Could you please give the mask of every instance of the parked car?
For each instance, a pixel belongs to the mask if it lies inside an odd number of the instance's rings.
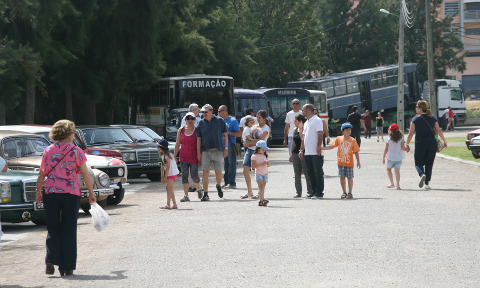
[[[466,145],[469,150],[471,150],[472,154],[475,159],[479,159],[480,157],[480,129],[478,129],[476,130],[470,131],[467,135]]]
[[[122,128],[106,126],[78,126],[77,135],[81,143],[82,147],[97,147],[110,149],[119,151],[128,168],[129,177],[132,178],[138,177],[145,173],[150,181],[161,181],[160,162],[160,156],[155,142],[138,141],[134,141]]]
[[[168,141],[172,141],[175,142],[176,140],[177,132],[180,127],[183,117],[189,112],[189,108],[177,108],[171,110],[169,116],[168,122],[166,126],[166,133],[165,137]]]
[[[128,134],[129,131],[127,130],[132,129],[139,129],[144,132],[152,139],[156,142],[161,139],[163,139],[163,137],[157,134],[155,131],[148,127],[140,125],[122,124],[116,124],[114,125],[109,125],[112,127],[119,127],[124,129]]]
[[[79,137],[74,138],[74,144],[79,147],[83,147],[87,160],[87,164],[89,167],[98,169],[106,173],[111,178],[111,186],[114,190],[114,194],[108,196],[107,203],[111,205],[118,205],[123,200],[125,192],[125,187],[130,184],[127,182],[128,172],[127,166],[122,159],[121,153],[115,150],[107,149],[95,149],[94,147],[86,148],[85,145],[81,145]],[[7,126],[0,126],[0,130],[19,131],[33,133],[45,137],[50,143],[54,143],[49,137],[52,126],[48,125],[9,125]]]
[[[38,171],[40,167],[43,152],[50,144],[44,137],[32,133],[17,131],[10,131],[0,130],[0,156],[6,160],[10,169],[15,170]],[[97,201],[100,205],[105,206],[108,196],[114,194],[114,190],[111,186],[111,178],[105,173],[100,170],[91,168],[87,165]],[[78,175],[81,187],[82,196],[81,203],[81,207],[85,212],[89,212],[90,206],[88,199],[88,191],[84,182],[81,174]],[[25,190],[35,192],[35,181],[25,186]]]
[[[0,174],[0,217],[2,222],[15,223],[31,221],[37,225],[41,225],[45,224],[45,213],[42,205],[37,205],[35,198],[35,189],[32,191],[26,191],[25,187],[27,183],[36,183],[38,172],[30,171],[19,171],[9,170],[6,172]]]

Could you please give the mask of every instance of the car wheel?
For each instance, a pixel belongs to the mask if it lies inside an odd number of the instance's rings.
[[[479,153],[480,154],[480,153],[475,152],[473,151],[472,150],[472,154],[475,159],[479,159],[480,157]]]
[[[125,189],[123,188],[119,189],[114,190],[114,195],[112,195],[108,196],[107,200],[107,204],[112,205],[117,205],[123,200],[125,193]]]
[[[146,175],[149,180],[154,182],[162,180],[161,179],[161,173],[150,173]]]
[[[89,210],[91,209],[91,205],[89,204],[81,204],[81,208],[84,212],[86,214],[90,215],[90,214]],[[100,207],[105,208],[107,204],[107,199],[101,201],[97,201],[97,203]]]
[[[36,220],[31,220],[34,224],[39,225],[44,225],[46,224],[46,220],[44,219],[34,219]]]

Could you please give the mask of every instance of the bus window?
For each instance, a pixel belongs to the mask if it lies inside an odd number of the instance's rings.
[[[356,76],[351,78],[347,78],[346,81],[347,89],[347,93],[351,94],[352,93],[358,92],[358,84]]]
[[[238,112],[239,112],[243,115],[244,114],[246,109],[249,108],[253,108],[255,113],[259,111],[259,110],[263,110],[267,111],[267,105],[266,100],[261,98],[259,99],[248,98],[246,99],[238,99],[238,107],[240,107]],[[239,111],[242,109],[243,107],[243,111]]]
[[[342,95],[346,94],[346,84],[345,79],[340,79],[342,80],[338,80],[334,81],[335,87],[335,95]]]
[[[397,72],[399,70],[394,70],[396,71],[390,71],[386,72],[385,81],[385,85],[387,86],[398,85],[398,81]]]
[[[285,97],[271,97],[269,98],[270,110],[270,116],[275,119],[281,117],[285,117],[287,109],[286,105],[286,101]]]
[[[333,82],[325,82],[321,84],[320,90],[322,90],[327,93],[328,97],[329,95],[330,97],[335,95],[334,92],[333,86]]]
[[[377,89],[382,87],[383,86],[382,81],[382,73],[371,74],[371,89]]]

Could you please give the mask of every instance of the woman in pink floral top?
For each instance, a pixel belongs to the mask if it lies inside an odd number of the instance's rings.
[[[36,201],[44,203],[46,215],[46,225],[48,232],[46,243],[47,252],[46,259],[46,274],[54,274],[54,265],[58,265],[61,276],[71,275],[76,268],[77,242],[76,236],[77,228],[78,211],[80,207],[81,190],[77,174],[89,175],[86,163],[86,158],[83,151],[72,143],[75,132],[75,124],[68,120],[60,120],[54,124],[49,135],[55,142],[44,151],[36,187]],[[89,192],[89,201],[92,205],[96,200],[91,180],[89,176],[83,178]],[[45,191],[42,195],[42,185]]]

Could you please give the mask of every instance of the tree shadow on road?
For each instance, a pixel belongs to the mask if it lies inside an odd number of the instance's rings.
[[[115,275],[91,275],[75,274],[68,276],[62,277],[62,279],[74,281],[75,280],[82,280],[80,281],[89,280],[109,280],[107,281],[116,280],[121,280],[129,278],[123,274],[127,270],[122,270],[120,271],[113,271],[110,273]]]

